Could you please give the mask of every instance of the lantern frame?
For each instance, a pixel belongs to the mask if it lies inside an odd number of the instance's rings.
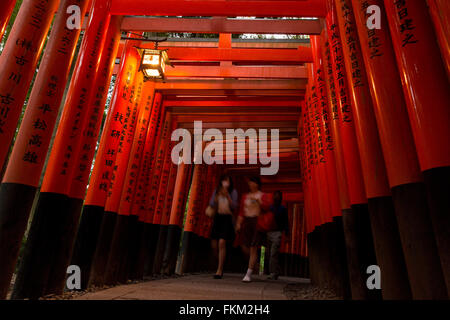
[[[166,50],[152,49],[141,49],[141,61],[139,71],[143,72],[145,81],[150,80],[160,79],[164,79],[164,75],[166,66],[171,64]],[[149,73],[153,70],[153,74]],[[150,55],[153,58],[149,58]]]

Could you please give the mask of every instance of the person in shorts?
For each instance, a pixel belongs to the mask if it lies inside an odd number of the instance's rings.
[[[257,261],[258,253],[258,247],[261,245],[265,235],[263,232],[258,231],[257,226],[258,217],[263,210],[267,210],[270,206],[270,199],[261,190],[261,182],[259,177],[255,176],[248,179],[249,192],[242,197],[240,212],[236,224],[236,231],[239,233],[238,238],[238,244],[240,244],[244,252],[249,253],[249,260],[248,269],[242,281],[245,282],[251,282],[251,277]]]

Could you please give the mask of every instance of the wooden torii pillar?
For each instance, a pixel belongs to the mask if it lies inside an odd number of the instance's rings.
[[[384,1],[385,8],[398,68],[402,81],[406,104],[420,166],[425,182],[430,215],[439,257],[437,262],[434,256],[435,249],[431,237],[424,236],[421,245],[416,247],[419,252],[423,252],[423,264],[429,271],[416,276],[417,281],[411,284],[414,298],[445,298],[445,290],[450,297],[450,238],[447,233],[450,228],[450,199],[448,195],[450,191],[450,149],[447,139],[450,134],[450,109],[447,104],[450,99],[449,82],[444,63],[441,56],[426,3],[421,1],[415,2],[410,1],[397,4]],[[414,225],[431,235],[429,223],[425,217],[421,220],[417,219]],[[438,266],[440,264],[447,290],[441,286],[442,280]],[[408,209],[414,210],[413,204],[409,203]],[[408,220],[410,216],[404,215],[404,221]]]

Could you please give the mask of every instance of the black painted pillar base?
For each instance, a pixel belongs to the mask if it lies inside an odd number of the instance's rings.
[[[197,272],[199,250],[198,249],[198,236],[196,233],[192,233],[189,245],[189,249],[187,253],[188,257],[187,262],[188,260],[188,264],[186,266],[185,271],[189,273]]]
[[[153,271],[154,259],[156,251],[157,246],[157,242],[159,234],[160,225],[158,224],[151,224],[149,234],[147,235],[148,247],[148,254],[147,259],[145,264],[145,268],[144,275],[149,276],[153,275]]]
[[[291,276],[294,277],[296,276],[297,269],[296,260],[296,254],[291,254],[291,268],[290,273],[291,271]]]
[[[345,238],[347,257],[347,263],[349,275],[349,280],[351,291],[351,296],[353,300],[364,300],[368,298],[365,273],[361,273],[360,265],[365,266],[365,262],[361,259],[360,254],[361,249],[359,248],[361,244],[359,237],[360,232],[357,231],[358,226],[355,214],[352,209],[343,210],[343,225]]]
[[[165,249],[162,261],[162,273],[166,275],[170,275],[174,274],[176,266],[176,262],[180,245],[181,232],[181,228],[177,225],[169,225],[167,228],[167,235]]]
[[[324,224],[316,227],[317,233],[317,252],[318,256],[317,267],[317,278],[318,276],[317,282],[319,286],[326,287],[330,287],[330,277],[329,273],[330,261],[328,253],[328,241],[326,232],[328,225]]]
[[[136,277],[139,279],[143,278],[145,273],[146,263],[147,262],[150,249],[150,242],[148,241],[151,230],[152,225],[148,223],[143,222],[139,221],[143,226],[142,234],[138,240],[138,253],[137,260]]]
[[[182,236],[181,253],[181,258],[180,256],[181,262],[180,268],[179,270],[180,274],[183,274],[187,272],[191,272],[191,262],[192,252],[190,252],[194,249],[193,245],[195,244],[195,234],[192,232],[188,231],[184,231]]]
[[[117,216],[117,214],[113,212],[104,211],[102,222],[96,248],[92,264],[88,286],[101,286],[104,284],[107,265],[109,256],[110,248],[114,233]]]
[[[375,248],[377,259],[381,272],[381,287],[383,299],[388,300],[410,300],[412,297],[405,261],[403,253],[392,197],[381,197],[368,199],[368,204]]]
[[[413,183],[392,188],[393,197],[399,230],[409,278],[413,299],[448,299],[447,290],[440,261],[428,207],[427,195],[427,191],[424,183]]]
[[[315,263],[316,257],[315,242],[315,230],[313,230],[313,231],[307,234],[307,249],[309,257],[308,262],[309,266],[308,267],[310,271],[309,273],[309,277],[311,281],[312,284],[317,284],[316,271]],[[285,254],[284,265],[284,273],[287,277],[288,276],[287,271],[287,254]]]
[[[450,167],[442,167],[428,170],[423,172],[427,189],[428,201],[430,209],[430,214],[432,222],[441,264],[447,288],[448,295],[450,298]]]
[[[367,299],[372,300],[382,300],[381,290],[374,289],[370,290],[367,287],[366,281],[369,276],[367,273],[367,268],[371,265],[378,265],[376,258],[370,219],[368,204],[351,205],[355,221],[358,243],[358,253],[360,257],[360,270],[366,291]]]
[[[333,219],[330,230],[330,239],[331,261],[333,270],[334,280],[334,289],[338,295],[343,297],[345,299],[349,299],[351,295],[348,273],[346,249],[343,228],[342,216],[333,217]]]
[[[79,266],[81,271],[81,289],[83,290],[87,288],[89,279],[90,278],[91,268],[99,236],[104,214],[104,207],[88,205],[84,205],[82,214],[74,246],[72,257],[70,264]]]
[[[198,260],[198,268],[197,266],[198,271],[203,272],[211,272],[212,270],[210,267],[209,263],[209,259],[212,253],[211,250],[210,239],[205,237],[200,237],[199,235],[198,246],[199,255]]]
[[[127,272],[128,274],[128,279],[133,280],[138,280],[142,279],[143,275],[138,273],[139,265],[138,267],[139,259],[139,255],[141,240],[144,228],[144,222],[138,221],[138,217],[134,215],[130,216],[129,233],[129,255],[127,260],[128,266]]]
[[[163,257],[166,245],[168,230],[168,226],[166,225],[160,225],[155,254],[153,266],[153,274],[161,274],[161,272]]]
[[[59,229],[63,228],[63,222],[67,212],[61,211],[67,208],[68,199],[66,195],[54,193],[40,193],[38,203],[33,216],[29,233],[22,258],[19,266],[13,291],[11,297],[13,299],[36,299],[44,295],[45,290],[54,256],[56,254],[56,243],[59,239],[58,238]]]
[[[122,273],[125,268],[124,265],[126,265],[126,253],[128,245],[128,232],[130,216],[126,215],[120,215],[118,214],[111,243],[109,255],[106,270],[104,283],[107,285],[113,285],[118,282],[123,284]]]
[[[55,244],[54,253],[44,294],[46,295],[51,294],[62,294],[64,290],[67,273],[67,267],[69,266],[73,250],[77,229],[79,224],[83,201],[83,199],[67,198],[67,205],[66,209],[63,208],[60,213],[62,219],[60,228],[54,230],[55,234],[55,239],[54,237]]]
[[[0,273],[0,299],[5,299],[10,286],[11,278],[13,274],[19,254],[20,249],[22,244],[22,240],[26,229],[29,216],[36,194],[36,187],[12,183],[2,183],[0,186]]]

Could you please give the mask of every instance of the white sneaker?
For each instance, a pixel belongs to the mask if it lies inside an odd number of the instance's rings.
[[[251,282],[251,277],[247,275],[245,275],[245,276],[242,280],[242,282]]]

